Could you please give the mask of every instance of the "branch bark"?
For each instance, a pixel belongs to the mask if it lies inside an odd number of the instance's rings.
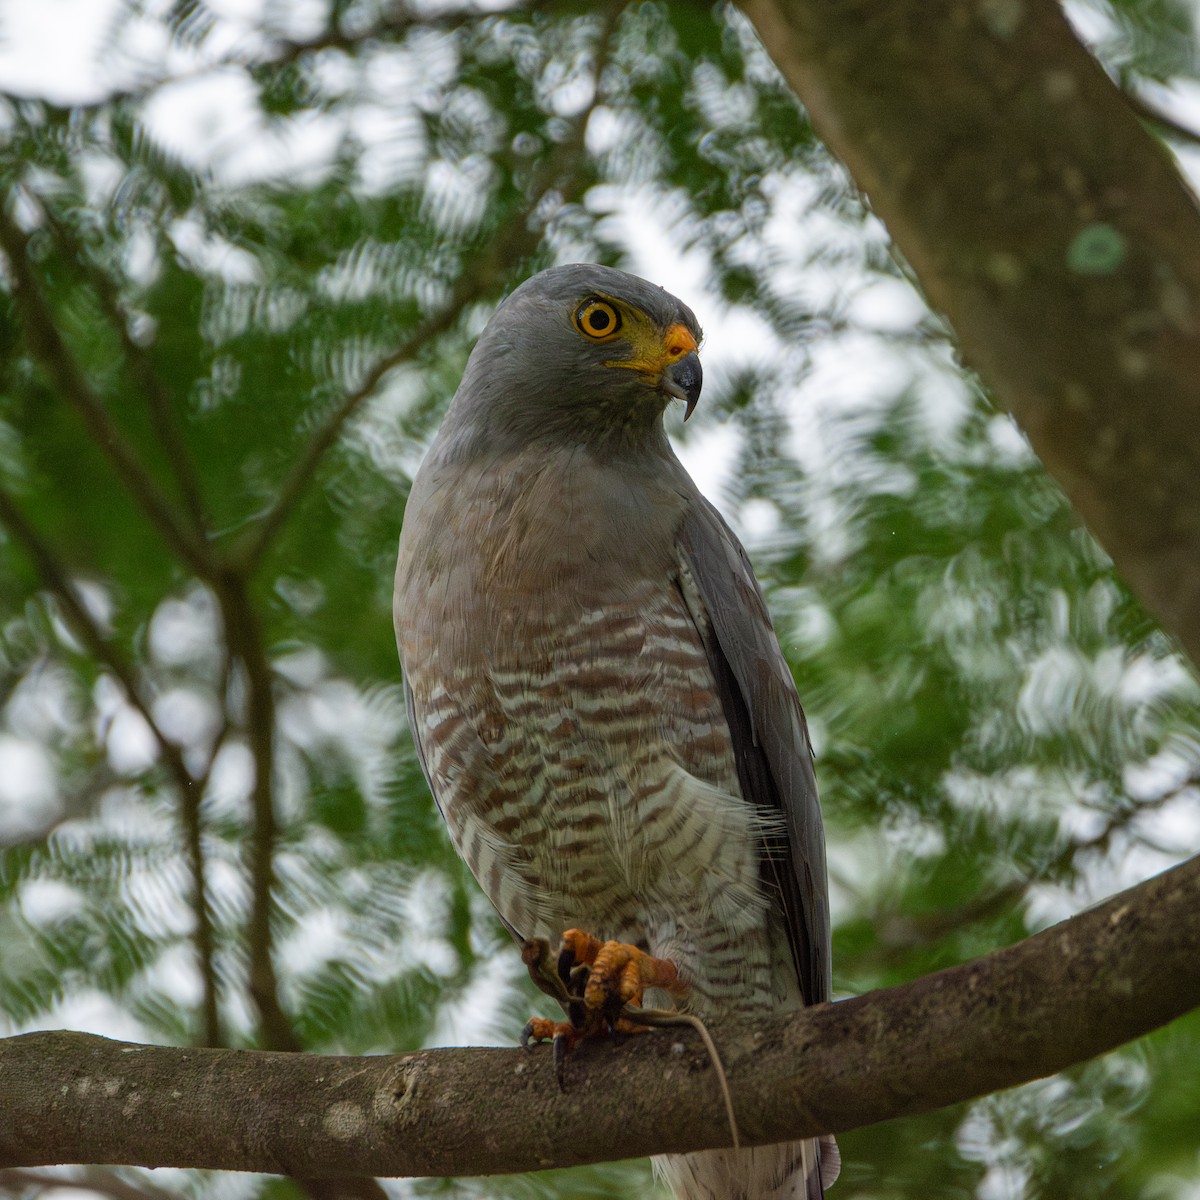
[[[914,270],[931,304],[950,318],[964,355],[993,387],[1127,581],[1181,643],[1192,661],[1200,664],[1200,424],[1193,415],[1200,409],[1200,211],[1165,148],[1143,129],[1128,102],[1075,37],[1057,2],[1045,0],[739,0],[766,48],[807,109],[818,134],[845,163]]]
[[[0,1041],[0,1093],[6,1100],[0,1128],[0,1167],[92,1162],[279,1172],[309,1178],[336,1175],[453,1175],[509,1172],[727,1145],[729,1134],[711,1065],[691,1031],[680,1029],[628,1039],[622,1046],[585,1045],[569,1060],[565,1095],[555,1083],[550,1050],[450,1049],[368,1058],[136,1046],[74,1032],[33,1033]],[[901,986],[744,1028],[716,1027],[744,1143],[757,1144],[855,1127],[940,1107],[1053,1073],[1150,1031],[1200,1004],[1200,857],[1014,946]]]

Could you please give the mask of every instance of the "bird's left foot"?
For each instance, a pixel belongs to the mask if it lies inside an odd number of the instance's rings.
[[[686,990],[672,961],[654,957],[634,945],[613,941],[604,942],[577,929],[565,931],[555,960],[545,939],[531,939],[523,944],[522,957],[536,986],[563,1004],[570,1022],[555,1022],[542,1018],[532,1018],[522,1031],[522,1045],[548,1040],[553,1041],[556,1070],[561,1087],[566,1058],[579,1040],[600,1035],[641,1032],[647,1028],[622,1013],[624,1009],[640,1007],[645,988],[661,988],[679,996]]]

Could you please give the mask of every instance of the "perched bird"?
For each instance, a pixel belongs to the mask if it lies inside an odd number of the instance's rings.
[[[722,518],[698,490],[669,446],[662,419],[671,399],[683,400],[689,416],[701,391],[700,330],[692,310],[661,288],[615,269],[580,264],[551,268],[527,280],[501,304],[480,337],[437,436],[413,483],[401,533],[394,612],[412,730],[426,778],[459,852],[517,940],[566,938],[567,955],[590,965],[597,987],[639,1004],[643,987],[666,987],[699,1018],[740,1018],[825,1001],[830,996],[830,935],[823,831],[805,719],[746,553]],[[654,1160],[677,1197],[689,1200],[816,1200],[838,1172],[837,1146],[828,1137],[753,1149],[709,1151]]]

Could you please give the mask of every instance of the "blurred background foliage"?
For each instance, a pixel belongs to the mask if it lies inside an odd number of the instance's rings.
[[[843,996],[908,979],[1016,940],[1188,855],[1199,827],[1197,681],[1079,525],[1015,428],[956,362],[944,328],[923,306],[844,173],[825,153],[744,20],[724,5],[545,4],[493,14],[375,4],[111,0],[54,36],[72,72],[22,51],[27,3],[0,15],[0,463],[0,1034],[63,1025],[137,1040],[373,1053],[455,1042],[509,1042],[539,1006],[500,927],[452,851],[419,774],[406,730],[389,611],[394,550],[409,481],[482,323],[508,288],[550,262],[591,258],[644,273],[690,301],[708,328],[705,399],[688,429],[669,417],[680,452],[750,546],[813,727],[829,831],[836,991]],[[839,1197],[1183,1197],[1200,1195],[1200,1020],[1191,1018],[1101,1061],[977,1103],[845,1135]],[[1199,109],[1193,14],[1174,0],[1098,0],[1069,11],[1114,76],[1174,112]],[[0,1194],[283,1196],[300,1185],[255,1177],[65,1169],[0,1173]],[[509,1179],[384,1182],[392,1195],[632,1197],[654,1194],[644,1162]]]

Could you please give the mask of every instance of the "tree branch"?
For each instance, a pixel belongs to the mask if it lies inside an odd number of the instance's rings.
[[[245,675],[247,736],[254,764],[254,780],[251,799],[253,829],[247,843],[248,864],[251,886],[251,903],[247,929],[249,960],[249,990],[258,1014],[259,1038],[267,1049],[294,1052],[303,1048],[279,1000],[278,982],[274,966],[272,920],[275,885],[274,853],[277,830],[274,802],[275,712],[272,675],[254,605],[242,575],[230,570],[221,577],[217,592],[230,652],[241,664]]]
[[[1101,829],[1087,838],[1067,841],[1051,858],[1030,875],[1003,883],[954,907],[906,916],[893,912],[877,913],[872,917],[880,943],[875,951],[857,959],[858,965],[867,967],[896,964],[910,951],[919,947],[927,947],[953,933],[981,921],[990,919],[1012,909],[1036,886],[1080,874],[1079,858],[1086,855],[1103,855],[1109,852],[1116,837],[1143,815],[1163,808],[1200,784],[1200,777],[1190,775],[1180,783],[1157,796],[1139,801],[1123,795],[1110,808],[1110,814]]]
[[[124,351],[126,362],[147,403],[153,427],[172,469],[192,523],[192,535],[203,544],[207,524],[197,478],[169,398],[146,351],[133,340],[117,285],[95,264],[73,231],[38,196],[37,200],[46,222],[68,259],[80,265]],[[192,904],[196,921],[194,940],[202,983],[200,1044],[215,1046],[222,1044],[213,955],[213,936],[208,903],[200,805],[208,777],[194,778],[184,764],[180,749],[162,735],[128,670],[113,658],[116,649],[107,643],[106,654],[97,654],[119,678],[130,701],[139,709],[152,731],[179,792],[180,814],[193,891]],[[65,605],[73,605],[73,596],[64,572],[54,564],[51,553],[22,520],[25,547],[37,558],[43,577]],[[67,612],[95,654],[103,636],[77,604]],[[91,411],[106,420],[101,401],[95,396],[84,398],[81,411]],[[0,521],[20,520],[10,497],[4,496]],[[76,392],[89,390],[81,375],[72,386]],[[88,421],[94,438],[100,431],[93,421]],[[26,287],[37,287],[31,277],[24,282]],[[133,463],[131,450],[123,453]],[[136,491],[127,473],[126,482]],[[60,343],[59,352],[68,353]],[[213,750],[213,760],[220,743]]]
[[[932,305],[948,315],[965,354],[1019,421],[1035,449],[1131,586],[1200,664],[1200,336],[1200,211],[1166,150],[1143,127],[1128,102],[1076,38],[1054,0],[839,0],[740,0],[772,57],[803,102],[818,133],[846,164],[913,268]]]
[[[235,556],[239,570],[247,574],[253,573],[272,542],[308,488],[323,457],[337,440],[345,424],[372,394],[386,375],[397,366],[408,361],[426,345],[452,326],[464,309],[482,290],[481,282],[473,271],[462,276],[448,305],[432,317],[395,350],[379,359],[369,370],[360,384],[344,396],[313,435],[281,485],[276,499]]]
[[[33,357],[53,380],[59,393],[77,410],[96,446],[108,457],[116,473],[173,552],[202,577],[211,576],[211,558],[207,545],[182,524],[175,510],[109,414],[101,397],[96,393],[60,333],[31,268],[27,255],[28,237],[0,207],[0,247],[8,259],[13,278],[16,303]]]
[[[214,745],[204,776],[189,787],[180,789],[180,816],[192,887],[191,905],[196,921],[193,937],[202,987],[200,1044],[214,1047],[224,1045],[218,1001],[217,978],[214,959],[214,939],[208,892],[206,858],[204,849],[201,804],[220,745],[219,739]]]
[[[379,41],[398,41],[415,28],[428,29],[450,32],[476,23],[488,18],[519,16],[529,16],[550,6],[553,0],[529,0],[509,8],[491,9],[462,8],[457,10],[414,12],[406,5],[393,5],[369,25],[353,32],[345,32],[335,24],[313,38],[304,40],[280,40],[276,49],[265,61],[252,65],[278,67],[292,64],[304,56],[331,49],[354,53],[364,46]]]
[[[0,486],[0,522],[30,558],[48,590],[56,597],[68,621],[97,662],[107,667],[122,688],[128,700],[146,722],[158,746],[164,764],[179,793],[183,825],[193,889],[192,905],[196,920],[193,941],[203,985],[201,1008],[202,1035],[207,1045],[220,1045],[220,1028],[216,992],[213,931],[209,907],[199,811],[208,776],[198,781],[188,769],[180,747],[163,733],[131,665],[127,663],[119,648],[104,634],[80,600],[63,566],[8,492]]]
[[[483,295],[495,282],[502,265],[535,250],[538,238],[526,229],[530,209],[522,209],[493,241],[484,256],[459,278],[449,303],[428,320],[395,350],[382,357],[370,368],[360,384],[345,395],[312,436],[300,457],[282,483],[277,497],[235,558],[239,569],[250,575],[257,568],[270,545],[308,488],[322,459],[337,440],[347,422],[373,393],[387,374],[401,364],[410,361],[423,348],[453,326],[468,305]]]
[[[0,1092],[7,1108],[0,1129],[0,1167],[81,1161],[277,1172],[309,1177],[371,1173],[380,1176],[486,1174],[575,1165],[649,1153],[689,1151],[726,1145],[728,1129],[709,1059],[692,1033],[683,1029],[582,1046],[568,1063],[566,1093],[558,1091],[550,1050],[450,1049],[368,1059],[134,1046],[79,1033],[35,1033],[0,1041]],[[931,1110],[1054,1073],[1158,1027],[1200,1004],[1200,857],[1016,945],[904,985],[744,1027],[715,1027],[745,1144],[758,1144],[847,1129]]]
[[[145,348],[136,341],[130,331],[128,317],[119,287],[106,270],[94,261],[87,248],[70,227],[58,217],[51,206],[38,195],[37,202],[47,224],[69,261],[78,264],[99,301],[107,321],[119,339],[126,362],[134,381],[145,398],[153,429],[172,469],[196,536],[204,541],[208,535],[208,523],[203,504],[200,484],[170,396]]]
[[[144,78],[133,86],[114,90],[97,99],[73,107],[83,111],[92,111],[119,103],[137,103],[146,100],[163,88],[207,77],[234,68],[255,72],[289,67],[308,55],[315,55],[327,50],[339,50],[352,55],[372,43],[387,42],[398,43],[412,30],[418,28],[450,33],[490,18],[530,16],[553,6],[554,0],[529,0],[508,8],[466,9],[415,13],[403,5],[392,7],[381,16],[354,32],[346,32],[335,24],[309,39],[295,40],[268,35],[269,48],[264,54],[239,51],[196,63],[188,68]]]
[[[625,6],[624,0],[615,0],[604,8],[592,71],[596,89],[591,104],[572,121],[571,135],[555,148],[530,186],[528,202],[511,216],[459,278],[447,306],[430,318],[395,350],[377,360],[357,387],[345,395],[311,438],[302,455],[281,486],[278,497],[236,555],[239,568],[249,575],[257,568],[268,547],[305,492],[325,454],[336,441],[347,422],[376,389],[385,376],[453,326],[467,306],[488,293],[513,264],[537,250],[541,234],[530,227],[531,216],[551,190],[560,190],[566,199],[572,187],[563,185],[564,174],[570,186],[578,183],[577,161],[583,155],[586,126],[600,98],[600,78],[610,57],[612,33]]]

